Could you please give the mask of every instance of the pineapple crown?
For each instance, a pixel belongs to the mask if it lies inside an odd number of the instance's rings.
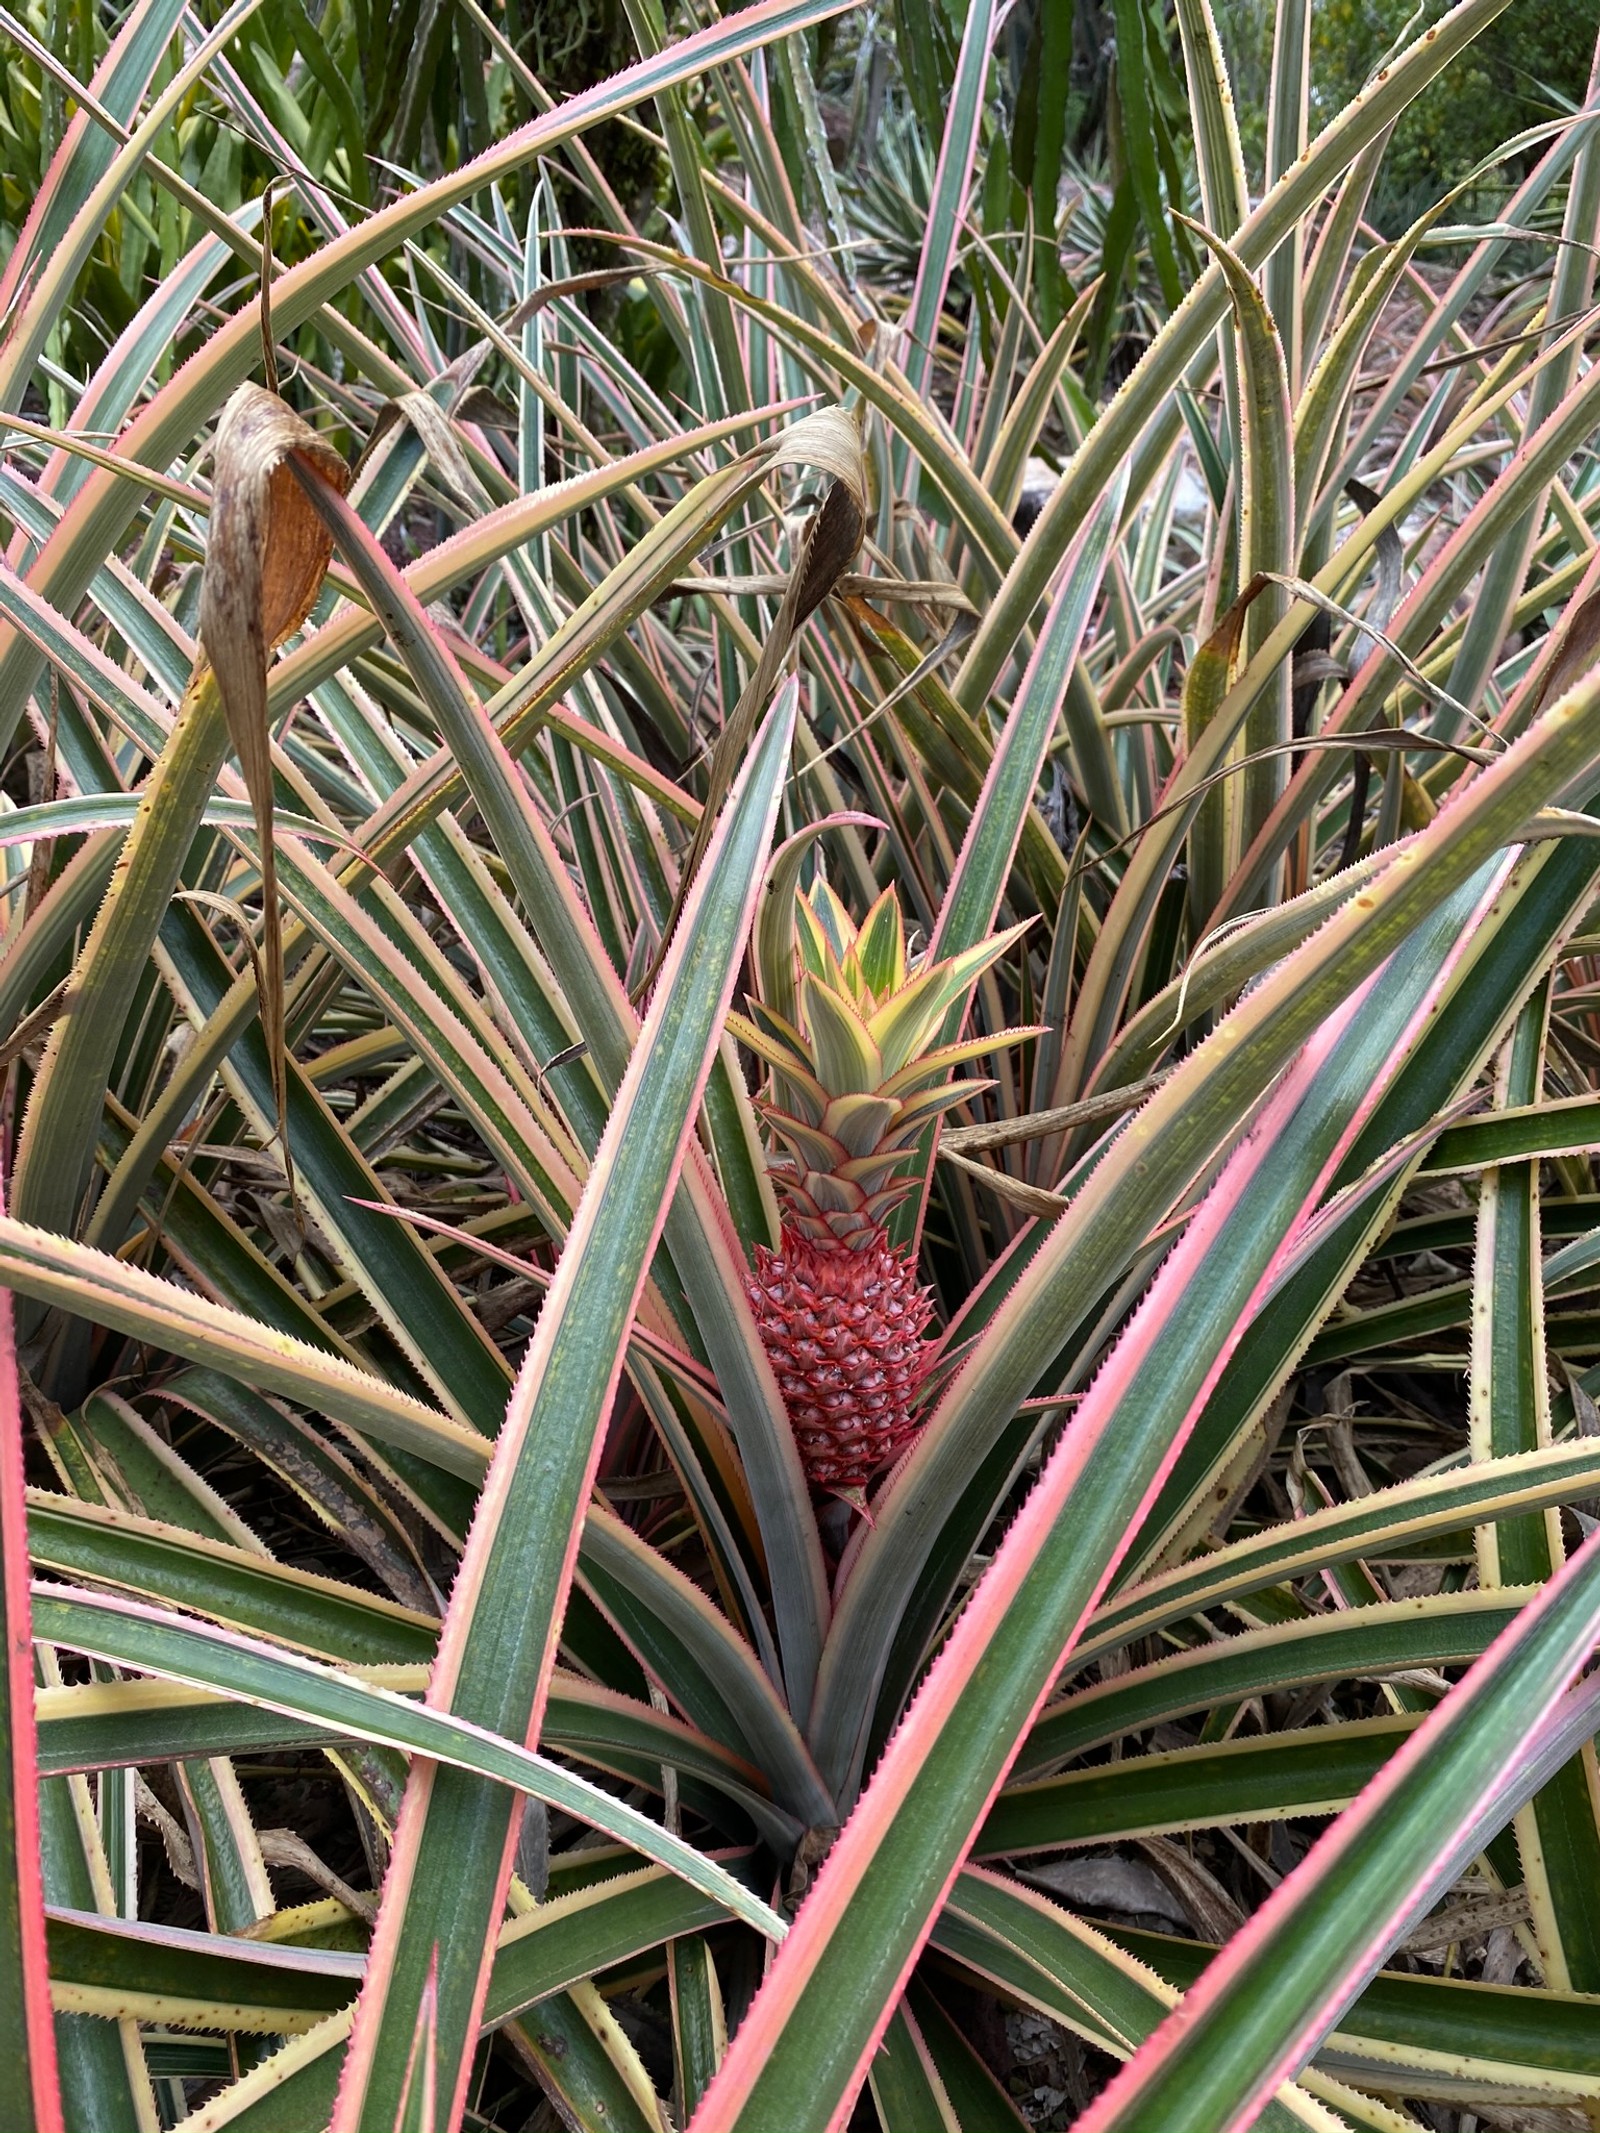
[[[782,1152],[771,1165],[788,1221],[805,1235],[863,1250],[880,1241],[886,1216],[914,1187],[904,1168],[928,1124],[990,1082],[948,1079],[953,1069],[1033,1033],[1022,1029],[942,1045],[934,1042],[952,1011],[964,1006],[978,980],[1025,928],[1014,928],[949,958],[908,960],[902,911],[893,888],[883,891],[858,927],[830,887],[819,878],[808,895],[796,895],[793,949],[788,957],[762,957],[762,998],[748,1000],[749,1016],[731,1015],[730,1028],[771,1070],[771,1092],[761,1109]]]

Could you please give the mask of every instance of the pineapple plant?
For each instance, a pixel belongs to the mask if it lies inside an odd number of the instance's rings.
[[[770,1091],[760,1106],[773,1143],[768,1162],[782,1214],[778,1249],[757,1243],[747,1288],[810,1483],[861,1507],[871,1478],[908,1446],[920,1425],[917,1397],[935,1362],[936,1346],[924,1338],[934,1313],[932,1293],[920,1280],[913,1247],[890,1241],[888,1217],[919,1183],[912,1167],[929,1124],[991,1083],[950,1077],[953,1068],[1030,1034],[1019,1029],[961,1042],[936,1042],[949,1017],[959,1016],[980,976],[1018,936],[1016,929],[946,959],[908,959],[903,915],[894,889],[884,890],[858,927],[829,885],[819,878],[808,895],[796,895],[793,940],[787,954],[761,956],[761,992],[730,1025],[770,1071]]]

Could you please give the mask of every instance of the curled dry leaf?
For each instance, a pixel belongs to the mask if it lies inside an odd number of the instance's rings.
[[[685,868],[680,903],[699,861],[724,795],[729,788],[760,717],[775,688],[799,628],[855,563],[865,531],[867,506],[866,458],[859,424],[850,412],[838,407],[819,410],[788,427],[771,446],[763,448],[772,467],[798,466],[830,475],[830,485],[810,521],[756,669],[727,722],[710,765],[710,789],[696,845]]]
[[[289,470],[288,459],[296,455],[343,494],[350,478],[344,459],[278,396],[248,382],[237,389],[224,409],[215,444],[213,499],[200,605],[201,656],[190,691],[191,695],[210,665],[256,818],[263,888],[262,1014],[271,1058],[279,1128],[287,1155],[285,1074],[283,1058],[284,976],[272,827],[273,795],[266,675],[271,653],[304,621],[321,587],[332,552],[331,535]]]

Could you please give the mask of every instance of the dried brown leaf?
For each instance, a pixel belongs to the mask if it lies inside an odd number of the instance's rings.
[[[199,629],[202,651],[191,693],[208,664],[216,679],[232,741],[254,811],[259,843],[263,896],[262,1019],[271,1059],[279,1128],[287,1159],[283,957],[273,838],[273,794],[266,678],[270,655],[304,620],[318,595],[331,557],[331,536],[289,469],[296,456],[344,494],[350,475],[342,457],[276,395],[250,383],[237,388],[224,410],[216,439],[210,532],[202,581]]]

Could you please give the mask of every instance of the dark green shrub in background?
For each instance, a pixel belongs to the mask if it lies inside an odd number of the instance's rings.
[[[1411,106],[1398,124],[1373,201],[1373,219],[1392,235],[1511,134],[1584,103],[1600,14],[1600,0],[1514,0],[1457,65]],[[1313,17],[1312,79],[1315,127],[1321,125],[1359,90],[1418,13],[1406,0],[1324,0]],[[1249,154],[1263,121],[1246,106],[1246,149]],[[1272,11],[1260,8],[1260,34],[1270,40]],[[1425,16],[1438,16],[1443,8],[1431,6]]]

